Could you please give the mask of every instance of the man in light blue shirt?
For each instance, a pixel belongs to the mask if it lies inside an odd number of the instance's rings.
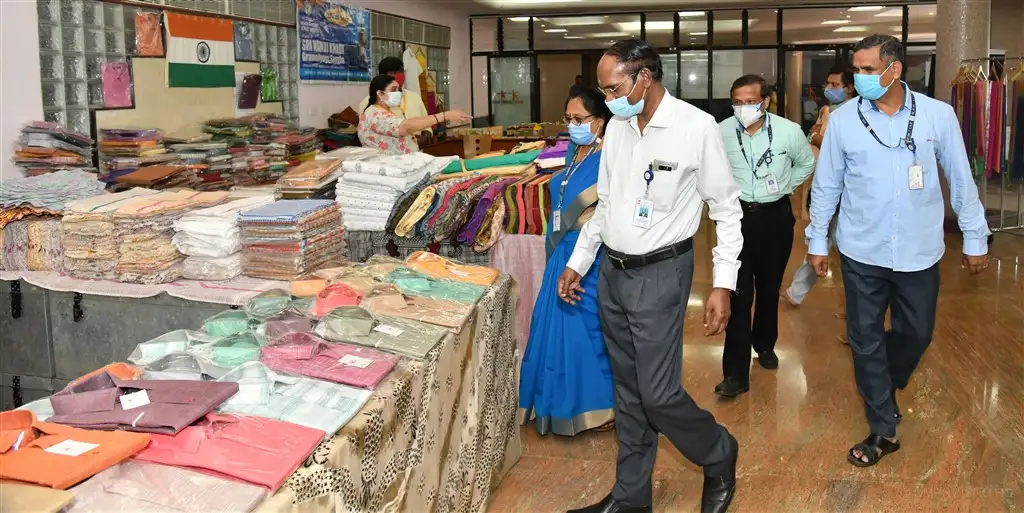
[[[910,91],[900,80],[904,69],[902,44],[890,35],[871,35],[854,47],[855,87],[861,99],[849,102],[833,112],[821,149],[818,167],[813,180],[808,262],[820,277],[827,273],[827,229],[838,202],[840,207],[836,241],[841,257],[847,308],[847,337],[853,353],[856,380],[872,435],[849,449],[848,462],[866,468],[900,447],[895,428],[901,417],[894,392],[905,387],[932,337],[939,284],[938,263],[945,249],[943,234],[944,203],[938,177],[940,163],[949,183],[950,203],[958,216],[963,238],[964,263],[976,274],[988,266],[987,243],[989,231],[973,178],[956,114],[949,105]],[[891,331],[885,331],[885,310],[891,310]]]
[[[771,370],[778,369],[779,361],[774,349],[778,336],[778,314],[779,292],[793,244],[795,219],[789,195],[810,176],[816,158],[800,126],[784,118],[767,113],[770,91],[760,75],[746,75],[737,79],[730,90],[735,115],[719,124],[732,174],[741,191],[743,247],[739,258],[741,265],[738,274],[736,293],[730,296],[732,314],[727,325],[722,365],[724,380],[714,389],[718,395],[731,398],[749,391],[751,347],[757,352],[759,366]]]

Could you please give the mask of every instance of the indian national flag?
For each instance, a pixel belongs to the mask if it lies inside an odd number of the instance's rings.
[[[233,22],[229,20],[170,12],[165,12],[165,25],[168,33],[166,57],[167,63],[167,81],[169,87],[209,88],[216,87],[235,87],[235,65],[233,38]]]

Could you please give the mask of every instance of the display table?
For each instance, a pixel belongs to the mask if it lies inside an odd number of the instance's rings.
[[[545,236],[533,235],[514,235],[504,234],[490,250],[489,266],[511,276],[519,286],[520,300],[517,307],[515,328],[518,347],[521,354],[525,354],[525,350],[529,336],[533,309],[543,281],[546,263]]]
[[[397,511],[419,512],[440,511],[484,513],[492,491],[521,455],[519,427],[516,421],[519,355],[511,332],[518,293],[514,280],[504,274],[487,292],[459,333],[450,334],[421,362],[404,360],[378,388],[363,410],[335,435],[324,441],[286,483],[284,487],[256,510],[262,513],[330,511],[362,512]]]

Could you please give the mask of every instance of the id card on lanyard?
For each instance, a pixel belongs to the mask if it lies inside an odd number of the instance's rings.
[[[738,125],[736,131],[737,142],[740,148],[745,161],[750,166],[754,179],[764,179],[768,194],[777,194],[780,190],[779,184],[774,173],[768,172],[763,176],[758,175],[757,170],[763,165],[769,167],[773,164],[774,155],[772,151],[773,133],[770,122],[770,118],[766,117],[766,129],[768,136],[768,147],[762,154],[756,163],[748,156],[743,145],[741,135],[741,129]]]
[[[564,194],[570,179],[580,167],[584,161],[592,155],[601,143],[601,139],[597,138],[591,145],[587,153],[582,160],[578,160],[580,147],[576,146],[575,150],[569,165],[566,169],[560,184],[558,203],[552,211],[552,230],[556,232],[561,231],[561,211],[565,201]]]
[[[883,142],[876,133],[865,118],[861,109],[863,98],[858,100],[858,115],[863,125],[877,142],[881,145],[889,149],[896,149],[901,146],[900,142],[913,153],[913,163],[908,169],[908,185],[910,190],[919,190],[924,188],[923,175],[923,166],[920,165],[916,151],[916,145],[912,136],[916,118],[916,99],[911,91],[905,91],[911,98],[911,110],[906,135],[902,140],[895,145],[891,146]]]

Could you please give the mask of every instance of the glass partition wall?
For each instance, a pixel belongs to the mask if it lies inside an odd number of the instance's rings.
[[[579,74],[584,84],[596,86],[596,66],[606,48],[619,39],[644,38],[659,50],[665,68],[663,83],[671,93],[722,119],[731,113],[729,93],[733,80],[745,74],[759,74],[774,88],[773,111],[804,125],[821,101],[826,72],[837,63],[850,61],[853,43],[872,33],[890,34],[902,40],[907,48],[907,81],[916,92],[934,93],[934,57],[937,5],[933,2],[909,2],[899,5],[849,5],[752,9],[726,9],[646,12],[640,13],[599,13],[470,17],[473,112],[477,125],[501,125],[558,120],[556,105],[563,102],[572,78]],[[487,70],[474,69],[486,64]]]

